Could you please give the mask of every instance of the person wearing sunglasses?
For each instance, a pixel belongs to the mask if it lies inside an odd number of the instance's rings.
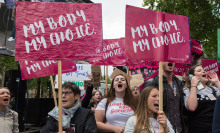
[[[78,86],[71,82],[67,82],[62,85],[62,119],[63,133],[95,133],[97,132],[97,128],[95,119],[93,111],[88,109],[82,108],[80,105],[80,92],[81,92]],[[49,133],[58,132],[58,109],[56,106],[53,110],[48,113],[49,116],[46,124],[43,128],[42,133]]]

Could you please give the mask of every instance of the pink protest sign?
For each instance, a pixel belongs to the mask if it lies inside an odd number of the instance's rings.
[[[167,61],[171,62],[180,63],[191,64],[191,58],[189,28],[189,24],[188,17],[160,12],[150,10],[131,6],[127,5],[126,8],[126,12],[125,45],[126,45],[125,50],[125,54],[127,58],[136,61],[137,60],[160,61]]]
[[[201,47],[200,43],[193,39],[191,39],[191,45],[192,59],[192,63],[193,65],[197,64],[198,60],[202,57],[203,53],[203,51]]]
[[[103,40],[103,49],[101,50],[100,51],[104,50],[103,51],[103,59],[98,60],[94,60],[90,61],[90,64],[95,65],[126,65],[126,59],[124,55],[124,48],[125,42],[124,38],[120,38],[122,39],[107,39]]]
[[[158,62],[154,61],[147,61],[141,64],[142,65],[137,65],[129,66],[129,74],[131,75],[138,74],[142,74],[143,78],[146,80],[150,77],[157,71],[159,67]]]
[[[57,61],[53,60],[46,60],[42,61],[20,61],[21,75],[23,80],[25,79],[29,79],[41,77],[54,75],[58,74],[58,65]],[[77,64],[73,61],[62,61],[62,73],[75,72],[77,70],[76,65]]]
[[[102,58],[102,53],[98,49],[102,49],[102,13],[101,4],[69,3],[60,3],[26,2],[16,2],[16,39],[15,60],[27,60],[31,61],[36,60],[83,60],[93,58]]]
[[[176,63],[173,71],[174,75],[175,75],[183,76],[184,72],[186,76],[187,75],[188,69],[193,66],[189,65],[188,65]]]
[[[205,71],[208,72],[216,72],[218,75],[219,77],[219,73],[218,64],[217,60],[213,60],[203,59],[202,61],[202,65]]]

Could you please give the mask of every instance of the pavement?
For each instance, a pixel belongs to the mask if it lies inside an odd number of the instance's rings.
[[[0,31],[0,54],[11,56],[14,56],[15,45],[15,41],[10,42],[7,40],[10,36],[12,32],[13,31],[8,31],[7,35],[5,31],[4,32]],[[6,41],[5,39],[6,37]]]

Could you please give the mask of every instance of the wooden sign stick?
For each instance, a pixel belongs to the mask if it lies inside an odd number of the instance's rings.
[[[159,64],[159,111],[163,111],[163,72],[162,68],[163,62],[160,61]],[[163,127],[160,123],[159,128],[160,131],[161,129],[162,131]]]
[[[64,132],[62,130],[62,64],[61,60],[58,60],[58,105],[59,103],[58,107],[59,115],[59,120],[58,118],[59,126],[58,124],[59,128],[59,133],[60,133]]]
[[[131,78],[130,80],[129,70],[129,66],[127,66],[128,70],[127,74],[128,72],[128,80],[129,88],[130,86],[131,88],[130,83]]]
[[[50,76],[51,83],[53,96],[54,100],[54,101],[55,106],[57,106],[57,102],[55,89],[54,86],[53,78],[54,77]]]
[[[106,80],[106,90],[108,90],[108,66],[106,66],[106,78],[105,76]]]

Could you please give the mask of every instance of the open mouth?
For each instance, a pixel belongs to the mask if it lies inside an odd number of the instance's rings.
[[[173,63],[168,63],[168,66],[171,67],[173,66]]]
[[[206,77],[206,74],[203,74],[202,77]]]
[[[122,84],[118,84],[118,88],[122,88]]]
[[[153,105],[158,108],[160,106],[158,105],[160,104],[156,103]]]
[[[62,100],[62,103],[66,103],[68,101],[66,100]]]
[[[7,98],[3,99],[3,101],[10,101],[8,100],[10,99]]]

